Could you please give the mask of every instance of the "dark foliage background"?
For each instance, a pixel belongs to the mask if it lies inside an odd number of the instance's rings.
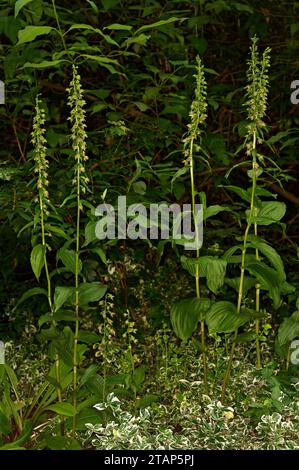
[[[282,169],[275,173],[277,181],[269,177],[268,187],[287,203],[284,235],[279,231],[267,235],[283,256],[291,282],[298,286],[298,172],[297,149],[299,134],[298,117],[299,107],[290,103],[291,81],[299,78],[298,59],[299,37],[299,2],[275,0],[156,1],[152,0],[133,1],[117,0],[56,2],[61,31],[67,32],[63,40],[57,31],[51,30],[27,41],[20,41],[19,31],[30,25],[58,28],[52,2],[37,0],[26,2],[19,12],[15,12],[15,1],[0,0],[0,77],[6,85],[6,105],[0,107],[0,200],[1,204],[0,221],[0,321],[6,321],[5,312],[10,302],[35,283],[29,262],[31,246],[30,230],[19,231],[33,218],[33,192],[30,136],[35,96],[41,92],[47,111],[51,185],[50,189],[52,201],[58,206],[68,194],[73,171],[68,156],[70,152],[67,127],[66,92],[70,77],[72,59],[78,63],[86,93],[88,128],[89,175],[92,183],[91,203],[99,203],[103,192],[108,187],[107,202],[114,202],[116,195],[129,193],[132,200],[138,196],[150,201],[161,199],[182,202],[188,199],[188,179],[177,179],[172,191],[171,180],[182,164],[182,136],[185,132],[193,90],[194,61],[198,53],[204,60],[208,82],[209,118],[203,145],[206,161],[198,160],[196,182],[201,191],[205,191],[210,204],[240,204],[220,185],[228,183],[224,176],[228,169],[245,158],[244,151],[236,153],[244,134],[244,88],[246,81],[246,64],[251,36],[257,33],[262,47],[270,46],[272,50],[271,87],[268,118],[269,127],[264,152],[272,156]],[[239,225],[236,216],[225,214],[220,221],[208,223],[205,235],[205,250],[210,250],[218,244],[225,248],[238,233]],[[121,261],[126,253],[136,260],[147,260],[147,269],[156,270],[159,252],[143,243],[129,243],[106,247],[109,258]],[[246,171],[236,168],[229,176],[229,184],[247,185]],[[64,206],[60,212],[66,224],[72,224],[73,211]],[[137,280],[133,276],[123,280],[125,275],[120,267],[123,285],[130,289]],[[23,326],[21,319],[10,327],[14,335]],[[169,253],[166,249],[161,261],[167,271]],[[135,182],[143,182],[132,191],[129,185],[134,174]],[[170,18],[176,19],[160,26],[153,24]],[[121,294],[120,302],[127,301],[128,292]],[[98,276],[104,275],[104,268],[96,267]],[[32,301],[33,311],[40,307]]]

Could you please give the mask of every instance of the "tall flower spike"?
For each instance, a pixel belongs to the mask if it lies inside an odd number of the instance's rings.
[[[33,122],[33,130],[32,132],[31,141],[34,147],[33,153],[34,167],[34,172],[37,173],[37,188],[39,193],[40,207],[44,214],[48,214],[47,208],[49,204],[48,185],[49,185],[48,176],[48,163],[46,155],[47,151],[45,133],[46,132],[45,125],[46,115],[38,95],[36,98],[35,114]]]
[[[188,130],[186,138],[182,141],[184,142],[185,154],[188,159],[189,155],[189,149],[191,142],[193,142],[198,138],[201,133],[201,125],[203,125],[207,117],[207,86],[204,74],[204,67],[199,56],[198,55],[196,59],[197,65],[196,73],[194,76],[196,80],[195,97],[191,105],[189,116],[190,118],[190,122],[188,125]]]
[[[251,53],[247,63],[248,63],[247,81],[248,84],[246,88],[247,92],[247,100],[245,104],[247,106],[248,114],[248,118],[254,126],[256,130],[260,129],[265,126],[263,119],[266,113],[268,93],[269,89],[269,79],[268,72],[270,65],[270,48],[266,48],[263,53],[261,59],[257,47],[258,39],[255,35],[252,39]]]
[[[75,167],[75,175],[73,183],[76,188],[79,184],[82,193],[86,192],[89,180],[86,174],[85,167],[85,163],[88,159],[86,152],[86,143],[87,135],[85,130],[86,126],[85,120],[86,118],[86,114],[84,107],[86,103],[83,97],[83,92],[81,82],[81,78],[78,72],[77,67],[73,65],[73,74],[70,86],[67,90],[68,92],[68,105],[71,110],[69,119],[72,125],[71,134],[72,145],[75,155],[76,164]]]

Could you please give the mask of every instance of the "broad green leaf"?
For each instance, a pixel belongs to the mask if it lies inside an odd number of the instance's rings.
[[[185,341],[191,337],[196,328],[199,321],[204,319],[212,304],[212,300],[204,298],[203,299],[193,298],[187,298],[189,299],[184,299],[177,302],[171,307],[171,322],[175,333],[181,340]]]
[[[247,202],[250,202],[251,198],[251,197],[248,191],[244,190],[243,188],[231,185],[226,185],[224,186],[220,185],[220,187],[222,187],[231,191],[235,193],[242,199]]]
[[[117,42],[110,37],[110,36],[103,33],[100,29],[92,27],[91,25],[85,24],[73,24],[68,31],[70,31],[76,29],[81,29],[85,30],[101,35],[106,41],[108,43],[112,45],[119,46]]]
[[[76,415],[76,411],[74,407],[71,403],[64,402],[60,402],[55,404],[54,404],[47,407],[46,409],[54,412],[58,414],[63,416],[72,417]]]
[[[80,380],[80,386],[82,386],[86,384],[90,379],[96,375],[99,369],[99,365],[95,364],[91,364],[90,366],[85,369],[83,374]]]
[[[15,16],[16,18],[18,14],[24,6],[25,6],[29,3],[33,1],[31,0],[17,0],[15,4]]]
[[[79,413],[76,418],[76,430],[79,431],[86,431],[86,423],[94,424],[98,424],[103,422],[104,418],[102,417],[102,413],[93,408],[83,408]]]
[[[288,130],[286,131],[281,131],[274,135],[269,138],[266,142],[268,145],[272,145],[280,141],[285,137],[288,137],[290,135],[290,131]]]
[[[173,191],[173,185],[176,180],[182,176],[189,172],[189,167],[186,165],[181,168],[176,172],[171,181],[171,191]]]
[[[88,0],[86,1],[90,4],[93,11],[96,15],[100,12],[99,11],[97,5],[92,0]]]
[[[13,442],[6,444],[0,448],[0,450],[18,450],[25,449],[19,446],[27,441],[32,433],[33,425],[32,421],[27,419],[25,421],[20,427],[23,427],[21,434],[16,438],[15,438],[14,442]]]
[[[150,30],[151,29],[156,28],[178,21],[183,21],[187,19],[185,18],[172,17],[165,20],[161,20],[157,22],[153,23],[149,25],[145,25],[139,28],[135,31],[135,35],[139,34],[144,31]]]
[[[98,222],[90,221],[89,221],[85,227],[85,241],[84,246],[85,246],[94,241],[97,240],[96,231],[95,231],[97,223]]]
[[[50,313],[42,315],[39,319],[38,322],[39,327],[41,328],[45,323],[55,321],[55,322],[64,321],[76,321],[76,316],[74,311],[72,310],[59,310],[52,315]]]
[[[30,258],[31,266],[37,280],[39,280],[40,275],[45,261],[44,257],[46,250],[46,246],[41,244],[35,246],[32,250]]]
[[[145,46],[150,37],[149,35],[141,34],[140,35],[131,37],[127,39],[124,43],[125,46],[128,47],[132,44],[138,44],[142,46]]]
[[[246,313],[238,313],[235,305],[228,301],[220,301],[215,303],[211,308],[206,317],[206,321],[210,334],[221,333],[230,333],[232,332],[249,321],[251,317]]]
[[[56,311],[60,309],[65,302],[71,298],[74,292],[74,288],[73,287],[61,286],[56,286],[54,296],[54,303],[55,309]]]
[[[213,293],[217,294],[219,289],[224,283],[226,272],[227,263],[225,260],[217,258],[213,258],[208,260],[207,265],[206,275],[207,279],[207,286]]]
[[[260,187],[257,187],[255,191],[256,196],[260,196],[271,197],[275,199],[277,198],[277,194],[274,194],[264,188]]]
[[[198,266],[198,271],[199,277],[207,277],[207,284],[209,288],[212,292],[217,293],[218,289],[224,284],[224,280],[226,271],[227,261],[225,260],[210,256],[205,256],[197,258],[193,258],[184,256],[181,256],[181,261],[182,265],[192,276],[196,277]]]
[[[238,11],[242,12],[246,12],[250,14],[254,14],[254,10],[250,5],[238,2],[233,2],[232,6],[238,10]]]
[[[100,340],[100,336],[96,333],[91,331],[85,330],[80,330],[79,332],[79,336],[78,338],[80,342],[88,344],[93,344],[99,341]]]
[[[54,320],[58,322],[61,321],[76,321],[76,315],[74,310],[60,310],[56,312],[55,312],[53,316],[54,316]]]
[[[243,287],[244,296],[245,295],[247,295],[247,293],[250,289],[256,285],[256,281],[255,279],[244,276]],[[227,284],[234,289],[237,293],[239,292],[240,278],[241,277],[236,277],[234,278],[225,278],[225,283]]]
[[[213,259],[213,257],[211,256],[205,256],[197,258],[193,258],[184,256],[181,256],[181,261],[183,268],[187,270],[191,275],[195,277],[197,272],[197,265],[199,269],[199,276],[202,277],[206,277],[207,275],[207,268],[209,261]]]
[[[264,225],[266,226],[275,223],[279,222],[285,214],[286,210],[286,206],[284,203],[275,201],[265,201],[261,202],[261,206],[258,210],[257,215],[252,218],[252,223],[256,223],[258,225]],[[249,211],[247,211],[247,218],[249,214]]]
[[[132,26],[128,25],[125,25],[117,23],[114,23],[110,25],[105,27],[105,29],[115,30],[128,31],[132,30]]]
[[[246,265],[246,269],[249,271],[252,276],[256,277],[260,284],[261,288],[269,291],[269,297],[273,300],[273,305],[275,309],[279,307],[281,303],[281,297],[282,279],[275,269],[269,267],[261,261],[255,261]]]
[[[230,209],[224,206],[216,205],[212,205],[214,206],[210,206],[203,210],[203,219],[206,220],[209,218],[214,216],[221,212],[226,211],[230,211]]]
[[[279,328],[278,333],[278,340],[279,344],[281,347],[292,342],[295,338],[299,337],[299,310],[296,310],[289,318],[285,318]]]
[[[82,308],[86,308],[90,302],[97,302],[103,298],[106,292],[107,288],[107,287],[103,285],[96,281],[93,282],[80,284],[79,289],[79,293],[80,305]]]
[[[107,265],[107,260],[106,255],[103,249],[102,249],[98,247],[99,248],[95,248],[91,250],[91,252],[97,254],[103,263]]]
[[[271,247],[268,243],[260,238],[252,236],[251,236],[247,239],[249,239],[250,243],[253,247],[258,249],[270,262],[272,265],[276,270],[281,277],[282,281],[286,279],[286,277],[282,260],[280,256],[275,249]]]
[[[43,295],[47,296],[47,292],[45,289],[37,287],[35,287],[25,292],[21,297],[17,303],[16,306],[17,307],[26,300],[33,296],[38,295]]]
[[[52,325],[50,327],[46,329],[42,329],[40,333],[38,335],[38,339],[41,341],[46,341],[58,339],[61,335],[62,333],[56,328]]]
[[[14,370],[8,364],[4,364],[4,367],[7,375],[10,381],[12,387],[17,393],[18,387],[18,379],[16,374]]]
[[[223,255],[223,259],[227,261],[227,263],[231,263],[234,258],[234,256],[237,251],[242,252],[243,247],[241,245],[237,245],[229,248]]]
[[[8,435],[11,431],[11,425],[10,421],[5,414],[0,411],[0,436],[3,435]]]
[[[49,449],[61,451],[62,450],[70,450],[68,451],[77,450],[81,450],[81,447],[78,441],[76,441],[73,437],[67,436],[55,436],[47,435],[44,439],[44,441]]]
[[[288,295],[296,291],[296,287],[292,285],[285,281],[283,281],[281,285],[281,294],[284,295]]]
[[[102,3],[105,10],[107,11],[113,8],[119,4],[120,2],[120,0],[102,0]]]
[[[87,54],[82,54],[82,57],[84,57],[87,59],[92,60],[98,63],[103,67],[107,69],[111,74],[114,74],[123,75],[122,73],[117,70],[114,66],[115,65],[119,65],[117,61],[103,56],[99,56]]]
[[[70,250],[63,248],[64,249],[60,249],[57,255],[58,259],[60,259],[66,268],[71,272],[75,274],[76,268],[76,254],[74,250]],[[79,273],[81,272],[82,268],[82,263],[80,259],[79,261]]]
[[[252,331],[253,332],[248,332],[242,333],[237,336],[236,343],[243,343],[255,341],[257,339],[257,335],[256,333]]]
[[[18,36],[18,41],[17,45],[20,45],[27,42],[31,42],[35,40],[38,36],[42,35],[46,35],[50,33],[54,28],[47,26],[26,26],[24,29],[19,31]]]
[[[69,239],[69,238],[63,229],[59,228],[59,227],[47,224],[46,225],[46,230],[50,231],[49,232],[54,234],[60,237],[65,239]]]
[[[20,68],[35,68],[42,69],[51,67],[55,67],[65,61],[61,59],[59,60],[54,60],[50,61],[46,60],[40,62],[34,63],[36,62],[27,62]]]

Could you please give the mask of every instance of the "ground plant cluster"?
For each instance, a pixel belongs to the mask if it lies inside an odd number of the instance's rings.
[[[5,87],[4,103],[0,105],[0,202],[0,450],[226,450],[299,450],[299,344],[298,173],[297,148],[299,136],[298,110],[290,97],[296,76],[299,23],[297,2],[254,1],[198,0],[191,1],[115,0],[60,2],[53,0],[3,0],[0,5],[0,77]],[[112,209],[120,218],[119,197],[124,197],[131,208],[127,215],[131,236],[105,237],[109,219],[99,219],[99,206]],[[165,237],[165,220],[149,221],[140,210],[157,205],[182,208],[181,219],[169,211],[169,229]],[[189,215],[192,235],[176,236],[173,227]]]

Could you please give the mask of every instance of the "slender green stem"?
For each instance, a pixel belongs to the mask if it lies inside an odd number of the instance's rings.
[[[59,33],[62,41],[63,47],[65,50],[66,52],[67,50],[67,49],[64,37],[63,31],[62,31],[60,23],[59,18],[56,7],[55,0],[52,0],[52,3],[54,14],[56,21]]]
[[[76,318],[75,327],[74,339],[73,358],[73,405],[76,411],[77,407],[77,391],[78,379],[77,375],[78,369],[78,342],[80,321],[79,314],[79,268],[80,244],[80,222],[81,202],[80,179],[80,166],[81,165],[77,164],[77,169],[76,173],[77,183],[76,191],[77,197],[77,211],[76,234],[76,239],[75,262],[75,314]],[[76,422],[76,413],[73,418],[73,434],[75,434]]]
[[[40,214],[41,232],[41,236],[43,249],[44,265],[47,283],[47,297],[50,311],[53,316],[52,291],[51,278],[50,278],[48,265],[47,258],[47,250],[45,230],[44,215],[43,199],[40,193],[39,196]],[[61,381],[60,372],[60,358],[57,352],[55,355],[55,376],[57,384],[56,389],[58,400],[60,402],[62,402],[62,397],[60,385]],[[60,420],[61,434],[64,435],[64,419],[61,415]],[[56,328],[56,323],[54,319],[52,321],[52,326]]]
[[[198,262],[199,254],[199,242],[198,223],[196,211],[195,196],[194,171],[193,148],[194,143],[194,139],[191,139],[190,143],[189,158],[190,174],[191,186],[192,208],[192,212],[194,225],[195,229],[196,245],[196,257]],[[201,321],[200,326],[201,342],[202,354],[204,377],[204,387],[205,393],[208,393],[208,380],[207,359],[206,355],[205,334],[205,326],[204,321]],[[200,286],[199,281],[200,279],[199,264],[197,261],[196,266],[195,280],[196,290],[196,295],[199,300],[200,297]]]
[[[105,400],[106,394],[106,390],[107,370],[107,333],[106,329],[107,321],[106,322],[107,316],[107,301],[105,298],[105,311],[104,320],[103,331],[104,333],[103,337],[104,341],[104,351],[103,360],[104,358],[103,365],[103,397],[102,395],[103,403]]]
[[[241,309],[243,300],[244,292],[244,279],[245,273],[246,255],[248,243],[248,237],[252,222],[255,212],[255,203],[257,180],[257,175],[258,165],[256,159],[256,129],[253,133],[252,160],[252,184],[251,193],[250,210],[248,218],[247,224],[244,235],[243,242],[241,261],[241,270],[239,286],[237,308],[237,313],[240,314]],[[228,364],[226,370],[223,381],[221,395],[221,402],[224,403],[225,399],[228,382],[230,377],[231,369],[235,351],[237,337],[238,335],[238,327],[234,333],[232,343]]]
[[[259,337],[260,333],[260,322],[258,319],[255,321],[256,343],[256,365],[259,370],[261,367],[261,354]],[[258,282],[255,286],[256,292],[256,312],[259,313],[260,309],[260,285]],[[256,260],[258,261],[260,260],[259,251],[257,247],[255,251],[256,255]],[[254,227],[254,231],[256,237],[258,234],[257,224],[255,222]]]

